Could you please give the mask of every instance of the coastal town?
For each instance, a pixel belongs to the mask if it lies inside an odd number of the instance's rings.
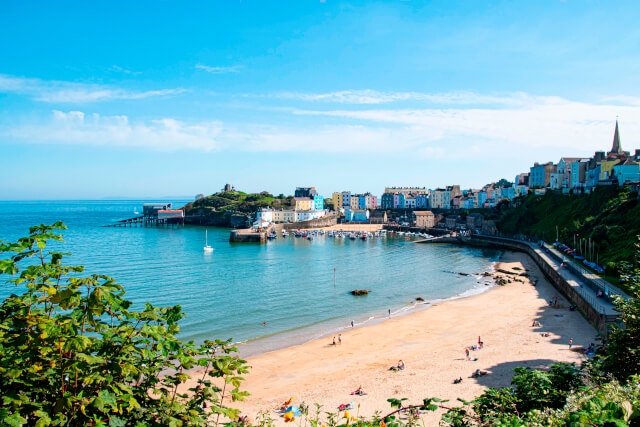
[[[528,172],[519,173],[512,181],[502,179],[478,189],[461,189],[460,184],[432,189],[425,187],[386,187],[380,197],[369,193],[358,194],[350,191],[333,192],[331,198],[325,200],[314,187],[296,187],[290,208],[263,208],[257,212],[252,226],[256,229],[266,229],[270,224],[306,222],[335,214],[344,223],[386,224],[392,222],[402,225],[411,225],[426,229],[436,227],[464,229],[474,229],[483,226],[483,214],[467,212],[474,209],[493,208],[502,203],[510,203],[530,193],[541,196],[550,191],[562,194],[588,194],[603,186],[638,186],[640,182],[640,148],[632,152],[623,150],[620,138],[619,128],[617,120],[610,151],[596,151],[592,157],[562,157],[556,162],[534,163]],[[462,211],[466,212],[464,216],[460,215]]]

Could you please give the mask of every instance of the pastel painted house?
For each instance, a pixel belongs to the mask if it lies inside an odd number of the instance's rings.
[[[421,209],[425,209],[429,207],[429,196],[427,195],[419,195],[415,197],[416,203],[416,208]]]
[[[306,197],[294,197],[292,202],[292,206],[294,210],[312,210],[314,206],[313,207],[314,202],[312,198]]]
[[[345,211],[345,222],[369,223],[370,214],[369,210],[354,209],[348,208]]]
[[[613,176],[618,180],[618,185],[622,186],[626,183],[632,182],[636,182],[640,181],[640,164],[629,159],[622,164],[614,165],[613,168]]]

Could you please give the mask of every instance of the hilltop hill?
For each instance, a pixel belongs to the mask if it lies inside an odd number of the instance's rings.
[[[632,193],[627,189],[621,189],[617,187],[601,187],[589,195],[564,195],[548,192],[543,196],[528,195],[522,199],[517,207],[505,209],[497,222],[497,226],[500,231],[507,234],[521,233],[532,236],[544,237],[548,241],[555,241],[557,225],[559,233],[560,240],[573,247],[574,238],[591,238],[594,242],[600,265],[605,265],[610,262],[633,261],[640,232],[640,204],[637,193]]]
[[[183,207],[186,216],[185,221],[189,223],[206,225],[223,226],[227,227],[239,225],[245,221],[242,217],[248,218],[250,214],[257,212],[260,208],[267,207],[288,207],[291,203],[292,197],[283,195],[275,196],[267,192],[257,193],[247,193],[235,191],[213,193],[215,194],[201,198],[189,203]],[[233,216],[241,218],[232,221]]]

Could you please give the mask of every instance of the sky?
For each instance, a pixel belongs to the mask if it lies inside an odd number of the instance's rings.
[[[568,0],[470,1],[351,1],[324,0],[260,1],[255,0],[189,1],[31,2],[4,0],[0,4],[0,200],[159,198],[213,193],[229,182],[240,190],[292,194],[296,186],[315,186],[322,195],[343,191],[382,193],[385,186],[440,186],[457,184],[470,189],[527,171],[534,162],[558,161],[561,156],[588,156],[611,147],[615,122],[618,117],[623,149],[640,148],[640,10],[635,1]]]

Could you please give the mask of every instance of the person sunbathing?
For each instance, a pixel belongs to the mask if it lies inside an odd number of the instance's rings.
[[[453,380],[453,384],[458,384],[462,382],[462,378],[461,377],[457,379],[455,379]]]
[[[362,386],[358,386],[360,387],[355,391],[350,394],[354,395],[358,395],[361,396],[366,394],[363,389]]]
[[[483,376],[488,375],[488,372],[486,371],[482,371],[479,369],[478,369],[472,373],[472,378],[475,378]]]

